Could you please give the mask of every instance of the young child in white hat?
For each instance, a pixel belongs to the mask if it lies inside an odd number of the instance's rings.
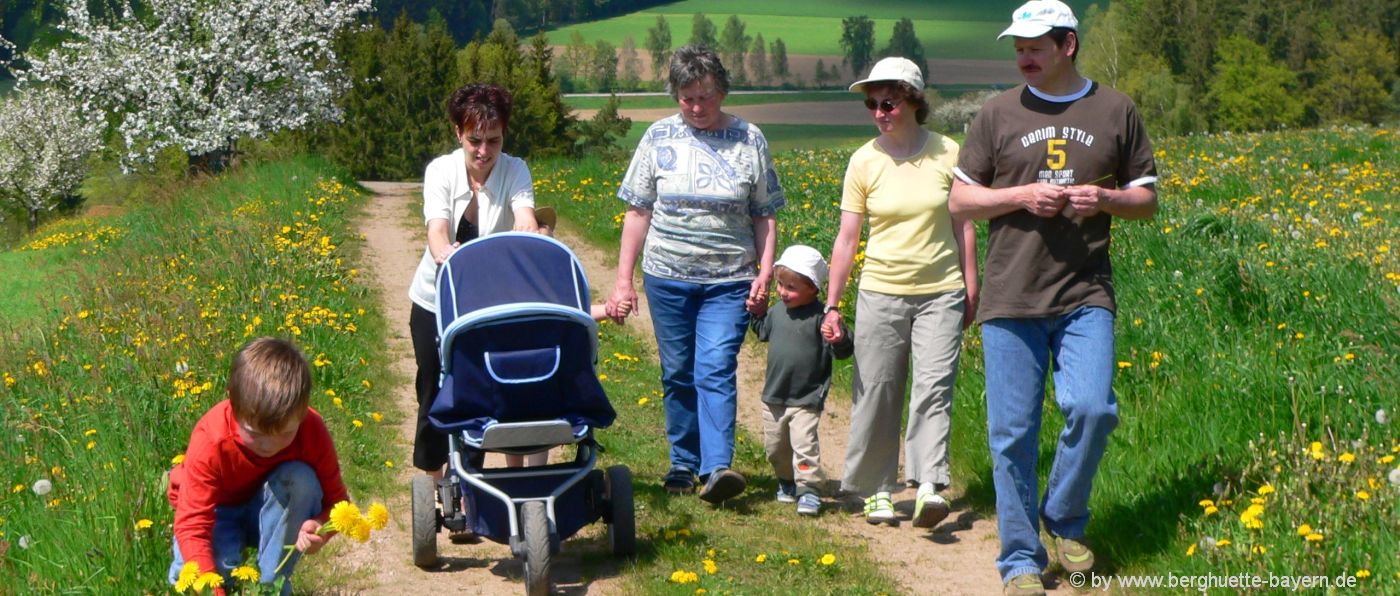
[[[797,504],[797,513],[807,516],[818,516],[821,506],[819,487],[824,478],[821,468],[818,425],[830,384],[833,358],[848,359],[854,350],[851,333],[842,331],[835,343],[829,343],[821,332],[825,302],[817,300],[819,291],[827,281],[828,265],[820,253],[810,246],[794,245],[786,249],[773,267],[779,300],[767,313],[752,318],[751,327],[759,340],[769,343],[767,373],[763,395],[763,430],[766,454],[778,480],[777,501]]]

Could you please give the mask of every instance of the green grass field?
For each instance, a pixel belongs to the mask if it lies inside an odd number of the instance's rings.
[[[1116,391],[1121,418],[1095,484],[1089,537],[1099,554],[1098,573],[1307,575],[1352,578],[1367,591],[1385,591],[1400,579],[1400,544],[1392,539],[1400,493],[1400,436],[1394,418],[1400,378],[1400,263],[1394,252],[1400,212],[1391,197],[1400,192],[1400,136],[1388,129],[1333,129],[1164,139],[1157,142],[1161,211],[1153,221],[1115,223],[1113,255],[1118,302]],[[775,157],[789,205],[779,215],[780,246],[800,242],[827,250],[833,239],[847,150],[791,150]],[[616,246],[621,208],[614,195],[625,164],[593,161],[534,163],[537,196],[604,246]],[[954,477],[977,508],[986,511],[994,501],[987,453],[980,334],[967,334],[955,401],[953,449]],[[1049,399],[1041,439],[1041,472],[1046,475],[1062,417]]]
[[[362,504],[400,488],[388,486],[398,456],[388,449],[400,416],[381,387],[389,385],[389,360],[384,351],[385,323],[375,295],[356,269],[363,240],[349,226],[362,196],[321,159],[303,159],[251,168],[225,178],[194,183],[167,200],[156,200],[111,217],[71,219],[46,226],[0,258],[7,287],[0,338],[0,422],[8,439],[0,443],[0,477],[8,479],[0,506],[0,592],[156,593],[167,591],[164,577],[170,562],[172,510],[164,495],[163,476],[186,446],[194,421],[224,396],[224,381],[233,351],[254,336],[275,335],[295,340],[314,364],[312,406],[321,412],[335,437],[345,480]]]
[[[752,36],[761,33],[768,42],[782,37],[790,54],[840,56],[841,19],[865,14],[874,20],[876,52],[887,44],[896,21],[903,17],[911,18],[929,59],[1010,59],[1009,43],[996,41],[996,36],[1009,22],[1011,12],[1020,2],[978,2],[966,0],[944,3],[923,2],[915,0],[888,0],[856,6],[834,0],[807,2],[788,0],[761,3],[726,0],[719,2],[688,0],[610,19],[567,26],[548,33],[553,44],[565,46],[576,31],[588,41],[605,40],[620,47],[625,37],[631,36],[640,49],[644,44],[648,29],[654,26],[658,14],[665,16],[672,32],[673,47],[679,47],[689,40],[693,13],[702,12],[721,30],[729,15],[737,15],[746,23],[746,34]],[[1091,2],[1069,2],[1080,16]]]

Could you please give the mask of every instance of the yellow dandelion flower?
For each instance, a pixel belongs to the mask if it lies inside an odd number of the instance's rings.
[[[647,404],[649,402],[649,398],[647,397],[642,397],[637,402],[639,406],[643,406]]]
[[[383,418],[382,414],[378,412],[373,412],[369,415],[373,421],[377,423],[382,422]]]
[[[1133,362],[1123,361],[1118,361],[1117,365],[1119,369],[1125,369],[1129,368],[1133,366]]]
[[[1267,547],[1264,545],[1256,545],[1251,548],[1252,553],[1257,554],[1265,554],[1267,551]]]
[[[705,588],[701,587],[702,588],[696,588],[695,593],[696,594],[698,595],[707,593],[707,591]]]
[[[1320,533],[1314,532],[1309,534],[1304,538],[1309,542],[1317,542],[1322,541],[1325,537]]]
[[[800,564],[800,560],[796,558],[791,558],[787,560],[787,564],[795,566]]]
[[[194,561],[187,561],[181,568],[176,580],[175,589],[177,593],[183,593],[192,587],[200,574],[199,564]]]
[[[181,463],[185,460],[185,454],[178,454],[171,458],[171,465],[177,465]]]
[[[394,464],[392,460],[385,460],[384,464],[386,468],[391,468],[391,470],[394,466]]]
[[[1189,557],[1194,556],[1197,550],[1197,543],[1192,543],[1187,549],[1185,554]]]
[[[1371,576],[1371,572],[1367,569],[1359,569],[1354,575],[1358,578],[1366,578]]]
[[[673,530],[666,530],[663,535],[664,539],[670,541],[668,540],[673,540],[677,537],[677,532]]]
[[[1387,455],[1377,460],[1382,464],[1389,464],[1395,461],[1396,457],[1393,455]]]
[[[1314,452],[1321,452],[1323,449],[1323,444],[1319,441],[1315,441],[1310,444],[1309,451]]]
[[[1312,533],[1312,529],[1310,525],[1306,524],[1301,524],[1297,529],[1297,534],[1300,536],[1306,536]]]
[[[684,537],[691,537],[692,533],[689,528],[682,528],[676,531],[678,534]]]
[[[333,506],[329,517],[330,523],[335,531],[345,531],[357,523],[361,518],[361,513],[358,507],[348,501],[340,501]]]
[[[356,428],[361,428],[365,425],[364,424],[361,420],[357,419],[353,419],[352,421],[352,425]]]
[[[1203,508],[1208,507],[1214,506],[1214,502],[1209,499],[1203,499],[1197,504]]]
[[[767,559],[767,554],[759,554],[754,559],[756,563],[765,563]]]
[[[1357,498],[1364,501],[1369,499],[1371,495],[1366,490],[1360,490],[1355,493]]]
[[[134,527],[138,530],[142,530],[152,528],[153,524],[152,520],[143,518],[137,521]]]
[[[1345,463],[1352,463],[1355,459],[1355,455],[1350,452],[1346,452],[1338,456],[1338,461]]]
[[[208,589],[214,589],[222,587],[224,581],[222,575],[216,572],[205,572],[194,581],[193,588],[196,592],[202,592]]]
[[[821,556],[820,563],[825,566],[829,566],[835,563],[836,559],[833,553],[828,553]]]
[[[1216,547],[1224,547],[1230,545],[1232,542],[1228,539],[1221,539],[1216,542]]]
[[[361,517],[356,519],[354,523],[349,527],[342,530],[341,531],[357,542],[363,543],[367,541],[371,532],[371,528],[369,522],[365,518]]]
[[[387,526],[389,515],[386,507],[381,502],[374,502],[369,507],[366,516],[371,527],[376,530],[380,530]]]
[[[703,567],[707,574],[715,574],[717,571],[717,564],[713,560],[709,559],[705,559],[703,562]]]
[[[676,570],[671,575],[669,581],[680,584],[692,583],[698,580],[698,575],[684,570]]]
[[[1258,495],[1267,495],[1275,492],[1274,487],[1270,484],[1263,484],[1258,490]]]
[[[260,574],[258,569],[254,567],[246,565],[242,565],[231,570],[231,576],[240,581],[248,583],[254,583],[258,582],[260,578]]]
[[[1214,514],[1218,512],[1218,508],[1212,505],[1213,506],[1207,506],[1204,510],[1204,514],[1208,516]]]

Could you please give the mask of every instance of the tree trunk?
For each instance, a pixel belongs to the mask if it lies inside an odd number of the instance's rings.
[[[39,210],[35,208],[28,208],[28,231],[31,233],[37,229],[38,221],[38,214]]]

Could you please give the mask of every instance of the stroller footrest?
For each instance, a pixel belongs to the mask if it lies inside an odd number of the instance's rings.
[[[484,431],[479,448],[486,450],[496,450],[538,446],[542,447],[571,444],[577,441],[571,424],[563,420],[551,420],[511,423],[498,423],[490,426]]]

